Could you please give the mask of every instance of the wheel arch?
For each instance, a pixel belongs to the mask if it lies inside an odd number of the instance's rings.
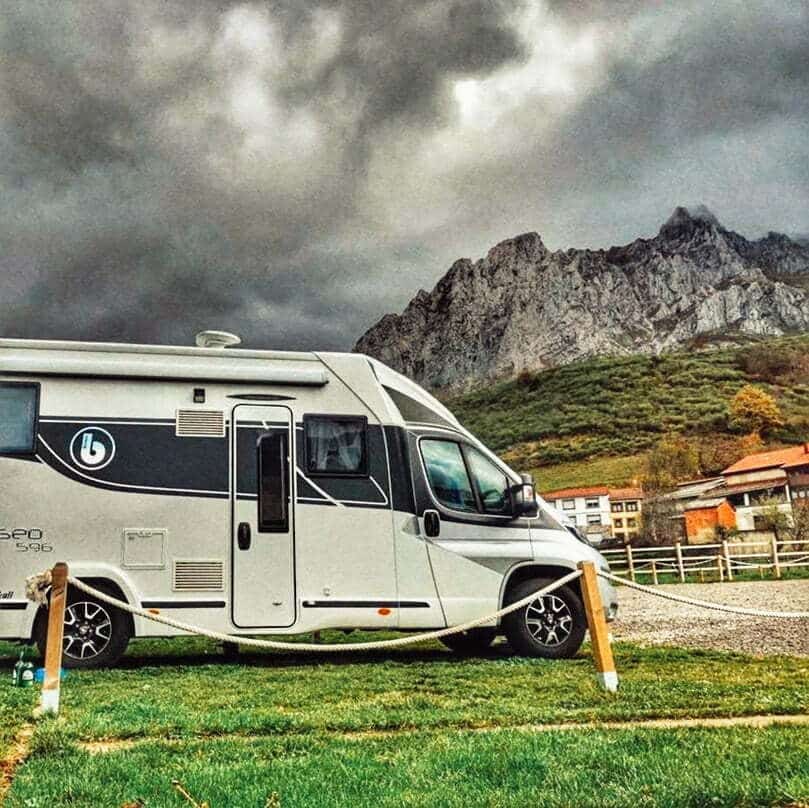
[[[574,571],[577,567],[567,562],[552,560],[554,561],[529,561],[516,564],[509,569],[502,582],[499,602],[501,609],[505,604],[506,596],[512,588],[529,579],[539,577],[558,579]],[[568,584],[581,599],[582,596],[580,578],[576,578]]]
[[[76,577],[93,588],[98,589],[115,598],[128,603],[133,603],[133,596],[125,590],[126,583],[115,579],[119,576],[105,574],[103,571],[88,572],[87,575],[77,571]],[[29,642],[35,642],[39,631],[43,630],[43,625],[47,620],[48,611],[46,606],[40,605],[36,610],[28,634]],[[133,617],[130,613],[124,612],[130,637],[134,637],[136,627]]]

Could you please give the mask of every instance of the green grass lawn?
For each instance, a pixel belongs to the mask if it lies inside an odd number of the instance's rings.
[[[365,657],[287,652],[245,655],[238,664],[226,663],[214,645],[195,638],[176,641],[137,641],[118,670],[71,672],[63,685],[61,718],[38,724],[28,761],[20,768],[5,804],[11,808],[42,806],[117,806],[140,799],[148,806],[180,806],[184,802],[170,787],[172,777],[181,780],[199,800],[215,806],[265,806],[268,795],[278,791],[283,806],[731,805],[784,805],[809,797],[809,727],[605,730],[529,731],[532,724],[688,717],[804,713],[809,705],[809,659],[784,657],[755,658],[727,653],[615,645],[622,689],[614,696],[597,689],[587,646],[575,660],[556,662],[513,658],[497,645],[487,658],[462,660],[435,644]],[[28,719],[35,693],[11,689],[8,672],[15,658],[12,647],[0,644],[2,724],[6,741]],[[134,741],[134,747],[91,755],[83,741]],[[347,639],[364,639],[359,631]]]
[[[623,730],[540,733],[509,731],[490,733],[415,733],[399,738],[350,739],[318,735],[269,737],[245,741],[230,739],[172,744],[156,740],[129,750],[94,756],[68,745],[55,755],[36,754],[18,774],[7,808],[46,806],[116,806],[134,803],[149,806],[179,806],[185,803],[170,787],[171,779],[178,778],[198,801],[207,800],[213,808],[254,806],[263,808],[272,794],[284,808],[443,806],[462,808],[506,806],[673,806],[788,805],[809,794],[809,732],[801,727],[753,729]]]

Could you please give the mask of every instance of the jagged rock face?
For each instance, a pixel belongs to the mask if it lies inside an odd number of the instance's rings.
[[[524,369],[537,370],[591,356],[658,352],[678,349],[698,336],[740,332],[772,336],[809,330],[809,247],[774,232],[755,242],[723,228],[713,214],[702,206],[696,209],[677,208],[655,238],[637,240],[625,246],[596,251],[572,249],[550,253],[537,233],[524,234],[495,245],[482,260],[458,259],[430,293],[420,290],[401,315],[388,314],[360,338],[354,350],[377,358],[429,388],[462,390],[496,378],[510,377]]]

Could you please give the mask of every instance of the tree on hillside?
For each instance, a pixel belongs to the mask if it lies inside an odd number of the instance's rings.
[[[690,442],[683,436],[675,433],[667,435],[660,439],[647,454],[645,463],[644,482],[644,489],[652,493],[668,491],[683,480],[696,477],[699,473],[699,459],[698,452]]]
[[[715,434],[701,437],[697,445],[700,474],[707,476],[714,476],[746,455],[762,451],[765,446],[758,432],[747,435],[738,436]]]
[[[646,495],[644,502],[641,527],[641,534],[645,544],[669,544],[682,538],[682,520],[678,518],[675,503],[664,495],[682,481],[699,475],[699,458],[697,450],[685,437],[679,434],[669,434],[660,439],[646,455],[643,486]]]
[[[784,424],[783,418],[777,403],[773,396],[759,388],[748,384],[743,387],[735,394],[730,403],[730,416],[731,424],[747,432],[761,433]]]

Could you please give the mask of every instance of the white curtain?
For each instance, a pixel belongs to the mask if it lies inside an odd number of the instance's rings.
[[[358,470],[362,463],[362,430],[356,423],[314,419],[307,422],[306,428],[310,469],[317,471],[352,472]]]

